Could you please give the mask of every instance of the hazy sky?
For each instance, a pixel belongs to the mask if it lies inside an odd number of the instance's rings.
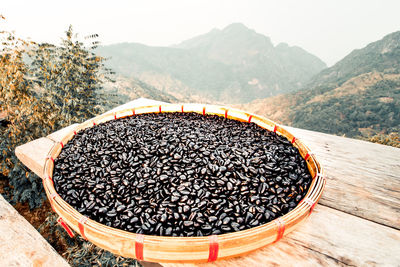
[[[1,0],[0,11],[7,19],[7,28],[16,30],[17,35],[29,37],[33,40],[57,43],[70,23],[81,36],[93,33],[98,33],[103,44],[122,42],[137,42],[149,45],[167,46],[209,31],[214,28],[222,28],[233,22],[241,22],[260,33],[270,37],[274,45],[283,42],[301,47],[319,57],[330,66],[356,48],[361,48],[373,41],[380,39],[386,34],[400,30],[400,0],[315,0],[267,1],[245,0],[241,1],[227,0],[171,0],[89,1],[85,0],[37,1]]]

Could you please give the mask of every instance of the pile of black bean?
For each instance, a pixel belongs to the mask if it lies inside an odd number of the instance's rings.
[[[305,162],[295,147],[285,138],[261,128],[255,124],[237,121],[218,116],[192,113],[160,113],[158,114],[145,114],[109,121],[81,131],[69,142],[65,145],[55,162],[53,178],[56,190],[63,199],[81,213],[103,224],[136,233],[165,236],[201,236],[234,232],[262,225],[292,210],[306,194],[311,182],[311,178]]]

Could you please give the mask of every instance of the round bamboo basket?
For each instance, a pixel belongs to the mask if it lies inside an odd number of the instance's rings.
[[[311,153],[307,146],[282,127],[272,121],[260,116],[235,109],[213,105],[189,104],[161,104],[163,105],[143,106],[105,114],[87,121],[79,125],[65,136],[59,144],[55,144],[49,153],[45,166],[43,183],[48,198],[54,211],[60,216],[62,224],[67,228],[69,227],[86,239],[100,247],[118,255],[153,262],[194,263],[212,261],[243,255],[277,241],[287,234],[294,230],[296,226],[310,215],[315,205],[321,197],[326,181],[323,176],[323,171],[314,154]],[[62,199],[55,190],[52,179],[55,158],[59,155],[64,145],[80,130],[108,121],[137,114],[148,113],[160,113],[162,112],[196,112],[202,114],[213,114],[245,122],[252,122],[267,130],[275,132],[291,141],[306,161],[310,173],[313,178],[311,185],[304,199],[290,212],[266,224],[242,231],[214,236],[198,237],[168,237],[137,234],[106,226],[82,215]]]

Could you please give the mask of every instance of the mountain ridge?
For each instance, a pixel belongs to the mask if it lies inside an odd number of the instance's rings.
[[[186,96],[195,95],[214,101],[227,103],[232,102],[244,103],[255,99],[297,90],[311,77],[327,66],[319,58],[298,47],[285,46],[284,44],[273,45],[270,38],[256,32],[239,23],[234,23],[221,30],[215,29],[205,34],[194,37],[171,47],[155,47],[134,43],[116,44],[97,48],[101,55],[110,59],[106,65],[123,76],[137,78],[162,91],[173,95],[178,91]],[[162,80],[169,81],[162,84],[157,80],[149,78],[153,75],[158,77],[163,76]]]

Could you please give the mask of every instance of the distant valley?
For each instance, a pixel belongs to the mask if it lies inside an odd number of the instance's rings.
[[[270,98],[256,100],[239,107],[265,116],[285,124],[301,128],[351,137],[367,137],[380,133],[387,134],[393,132],[397,134],[400,130],[400,32],[396,32],[386,36],[381,40],[372,43],[361,49],[355,50],[332,67],[325,69],[311,79],[303,89],[295,93],[285,94]]]

